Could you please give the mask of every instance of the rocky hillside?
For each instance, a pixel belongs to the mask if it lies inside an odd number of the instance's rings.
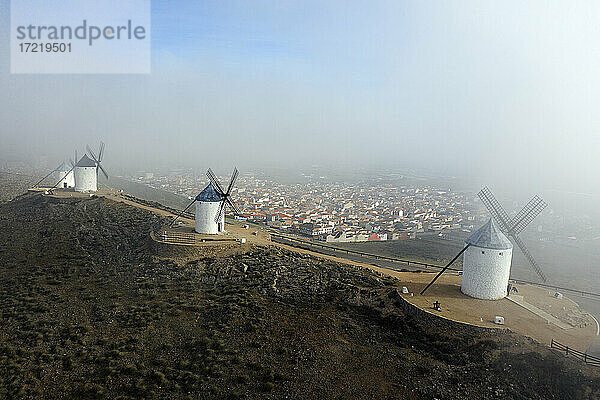
[[[56,199],[27,194],[0,207],[0,398],[33,398],[303,399],[600,399],[600,380],[597,373],[551,352],[523,337],[434,321],[423,321],[403,311],[396,293],[395,280],[363,270],[273,248],[247,248],[234,253],[203,255],[192,249],[186,257],[174,257],[154,244],[148,235],[164,221],[149,212],[100,198]]]

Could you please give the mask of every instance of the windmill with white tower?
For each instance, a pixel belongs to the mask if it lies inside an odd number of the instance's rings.
[[[224,224],[225,210],[226,204],[236,215],[240,214],[239,210],[231,198],[231,192],[239,174],[237,168],[234,168],[227,190],[224,190],[212,170],[209,167],[207,174],[210,182],[172,222],[171,227],[177,220],[183,214],[194,204],[196,205],[195,216],[195,232],[203,234],[217,234],[224,231]]]
[[[74,188],[74,178],[73,169],[74,165],[73,159],[69,159],[69,165],[64,159],[61,164],[33,185],[34,188],[37,187],[45,180],[53,174],[55,179],[56,184],[52,188]],[[77,161],[77,152],[75,152],[75,158]]]
[[[75,181],[74,174],[73,170],[75,165],[73,159],[69,159],[69,165],[65,160],[56,170],[55,177],[57,182],[56,187],[66,189],[75,187]],[[78,159],[77,155],[77,151],[75,151],[75,160]]]
[[[98,170],[102,171],[103,175],[108,179],[108,175],[102,165],[101,162],[103,158],[105,145],[101,141],[98,156],[96,156],[89,146],[85,146],[89,155],[87,153],[80,159],[77,162],[73,167],[75,184],[75,191],[80,192],[96,192],[98,185]]]
[[[475,298],[496,300],[506,296],[512,260],[513,245],[508,238],[512,238],[542,282],[546,282],[546,277],[522,240],[518,236],[544,209],[547,205],[539,196],[534,196],[513,219],[508,214],[496,199],[489,188],[485,187],[477,194],[492,216],[484,225],[465,240],[465,246],[436,276],[421,292],[422,295],[463,252],[463,272],[461,290],[465,294]]]

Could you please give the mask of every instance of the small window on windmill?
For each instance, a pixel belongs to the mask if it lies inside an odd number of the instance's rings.
[[[501,252],[499,252],[499,256],[502,256],[503,253]]]
[[[480,252],[483,254],[485,254],[485,251]]]

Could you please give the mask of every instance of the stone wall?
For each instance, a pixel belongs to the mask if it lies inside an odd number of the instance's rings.
[[[451,320],[446,318],[426,311],[414,305],[408,301],[399,293],[398,289],[394,289],[390,291],[389,297],[395,300],[396,305],[408,314],[410,314],[421,320],[429,320],[434,322],[437,324],[444,324],[450,327],[465,328],[470,328],[483,331],[497,333],[505,333],[510,331],[506,328],[491,328],[478,326],[461,322]]]

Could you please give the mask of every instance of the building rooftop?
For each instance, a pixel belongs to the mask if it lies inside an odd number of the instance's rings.
[[[509,239],[504,235],[494,220],[491,217],[488,222],[468,237],[465,241],[468,244],[475,246],[484,248],[501,250],[512,249],[513,246]]]
[[[222,200],[221,196],[215,189],[212,183],[210,183],[204,190],[197,195],[195,199],[196,201],[209,202],[219,202]]]
[[[77,163],[76,166],[79,167],[96,167],[96,163],[85,154],[84,155]]]

